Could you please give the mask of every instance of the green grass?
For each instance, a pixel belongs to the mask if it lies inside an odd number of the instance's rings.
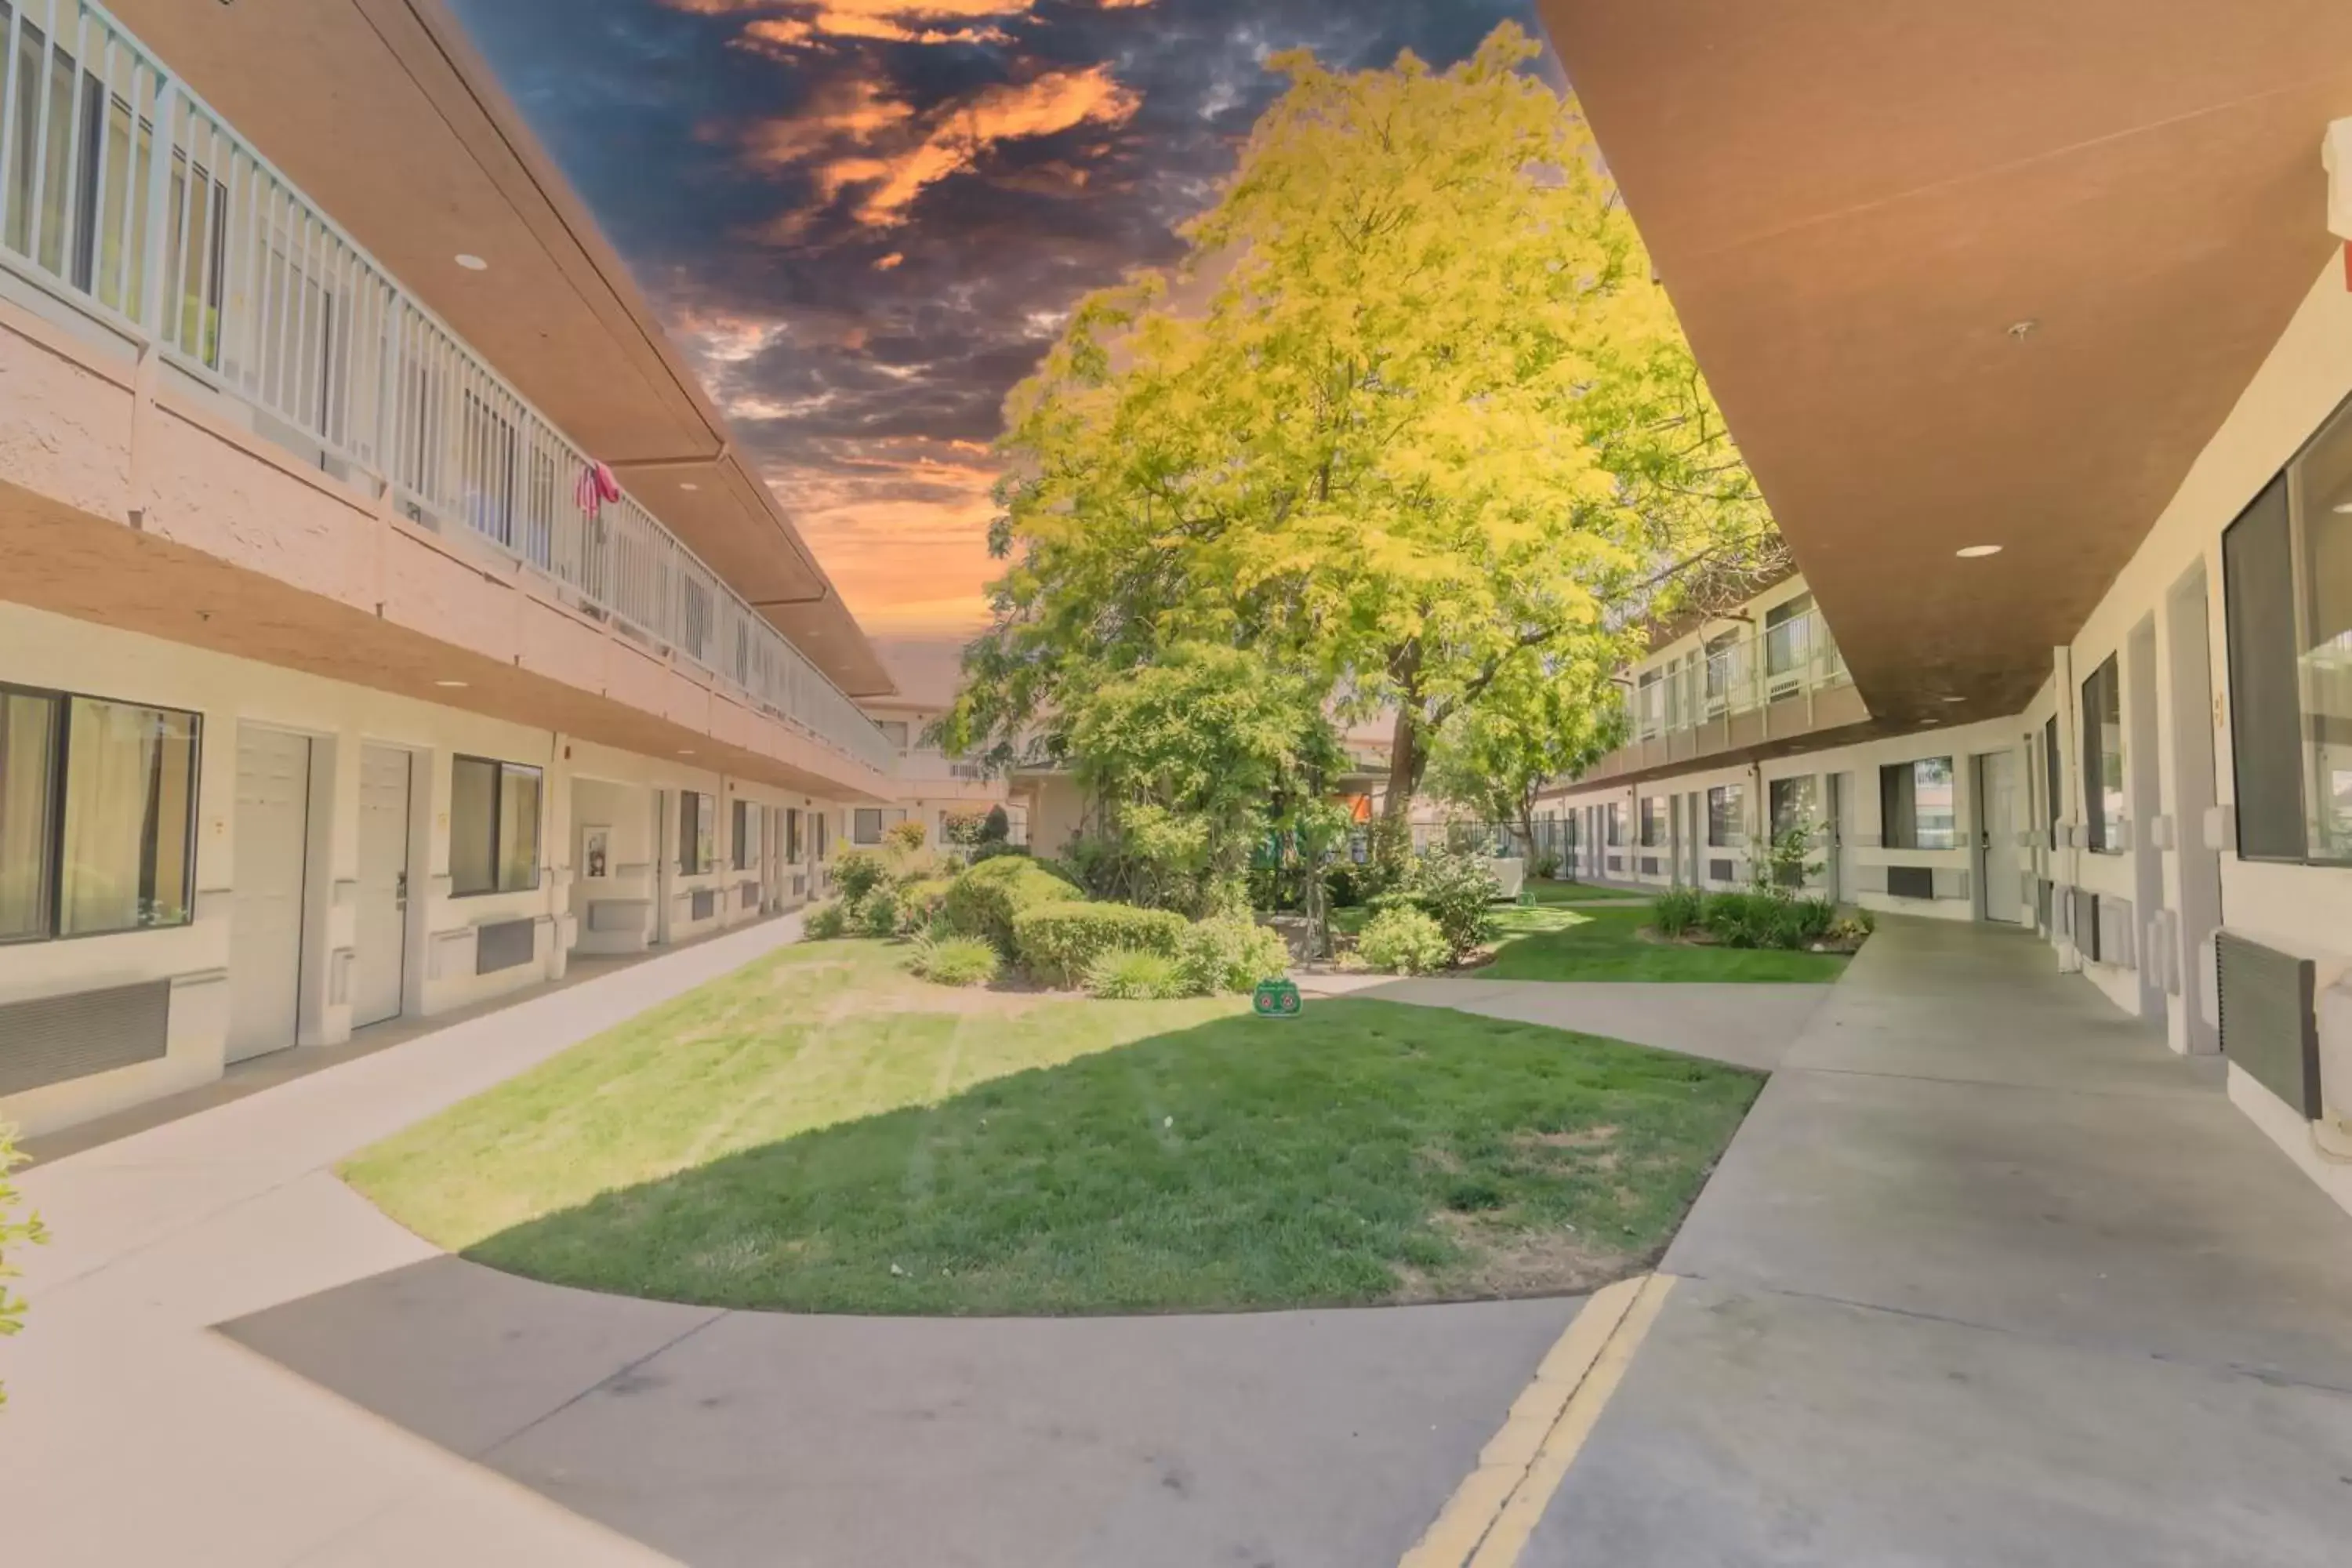
[[[1584,883],[1530,879],[1527,886],[1531,896],[1538,903],[1586,903],[1608,901],[1644,901],[1654,896],[1646,889],[1611,888]]]
[[[1836,979],[1849,960],[1843,955],[1665,942],[1646,930],[1651,907],[1645,903],[1620,908],[1513,907],[1497,911],[1503,931],[1493,963],[1471,972],[1477,978],[1509,980],[1787,983],[1827,983]]]
[[[1312,1001],[1297,1020],[1255,1020],[1231,1000],[1111,1003],[932,988],[902,974],[898,949],[849,941],[792,948],[572,1049],[352,1159],[345,1178],[419,1234],[488,1265],[569,1285],[734,1307],[865,1312],[1030,1313],[1213,1310],[1580,1290],[1642,1266],[1662,1249],[1762,1081],[1721,1065],[1525,1025],[1363,1000]]]

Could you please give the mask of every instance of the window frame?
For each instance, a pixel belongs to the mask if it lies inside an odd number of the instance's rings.
[[[1880,764],[1881,847],[1903,852],[1926,854],[1951,852],[1963,847],[1958,808],[1958,776],[1955,754],[1932,754]],[[1955,796],[1949,844],[1933,845],[1920,843],[1921,830],[1917,771],[1923,763],[1942,763],[1948,784]],[[1887,809],[1889,782],[1895,775],[1907,776],[1909,783],[1909,810],[1907,818],[1891,818]],[[1895,820],[1902,820],[1901,843],[1894,830]]]
[[[461,763],[471,763],[492,768],[493,786],[490,800],[488,863],[492,885],[487,889],[459,890],[455,883],[454,855],[457,825],[453,803],[450,825],[452,852],[451,899],[471,899],[538,891],[545,878],[545,816],[547,808],[546,770],[540,765],[509,762],[498,758],[461,752],[452,754],[452,799],[454,804],[456,770]],[[509,770],[534,776],[539,785],[530,885],[516,888],[499,887],[506,781]]]
[[[1706,842],[1708,847],[1744,850],[1748,847],[1748,836],[1744,824],[1745,791],[1743,782],[1727,782],[1707,787],[1705,799],[1706,816]],[[1721,809],[1723,820],[1718,821],[1718,805]]]
[[[679,877],[698,877],[711,874],[717,868],[715,798],[706,792],[682,788],[678,790],[677,835],[674,849]],[[705,857],[706,840],[711,852]]]
[[[1671,829],[1668,823],[1668,797],[1660,795],[1643,795],[1639,797],[1636,809],[1637,847],[1650,849],[1668,847],[1671,838]],[[1651,837],[1651,830],[1654,821],[1659,831],[1659,837]],[[1649,807],[1654,805],[1659,808],[1654,819]]]
[[[885,841],[885,837],[888,825],[884,820],[885,813],[882,807],[852,807],[849,839],[853,847],[879,847]],[[861,822],[868,813],[872,814],[876,825],[873,837],[869,839],[861,837]]]
[[[1782,832],[1802,826],[1810,834],[1820,829],[1820,815],[1816,809],[1815,796],[1819,794],[1818,774],[1798,773],[1770,779],[1766,782],[1765,811],[1770,837],[1776,840]],[[1801,821],[1783,824],[1779,806],[1779,797],[1783,786],[1792,786],[1800,796],[1802,808]]]
[[[2119,855],[2125,852],[2121,842],[2128,812],[2128,753],[2124,741],[2125,726],[2118,654],[2112,653],[2080,683],[2078,717],[2087,849],[2095,854]],[[2112,706],[2116,737],[2115,758],[2118,776],[2113,788],[2124,805],[2110,826],[2106,779],[2105,718],[2107,707]]]
[[[739,873],[757,869],[750,858],[747,828],[757,807],[751,801],[738,796],[731,804],[730,828],[730,856],[731,868]]]
[[[196,856],[204,781],[205,714],[201,710],[182,709],[153,701],[0,680],[0,694],[39,699],[52,704],[54,745],[49,763],[43,853],[47,897],[40,931],[17,936],[0,935],[0,948],[25,947],[45,942],[69,942],[187,929],[195,921]],[[188,811],[180,861],[182,882],[189,890],[182,918],[173,921],[75,931],[61,931],[64,910],[65,816],[68,804],[73,724],[72,706],[76,700],[173,714],[189,720],[191,726]]]

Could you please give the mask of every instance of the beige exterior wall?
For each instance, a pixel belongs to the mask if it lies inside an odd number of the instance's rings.
[[[310,740],[310,847],[304,872],[298,1046],[339,1044],[352,1035],[350,977],[357,936],[352,898],[359,866],[359,766],[362,745],[400,748],[412,757],[411,897],[404,941],[404,1013],[426,1017],[560,978],[582,938],[591,889],[580,879],[581,799],[586,798],[616,832],[613,866],[642,879],[614,881],[613,891],[639,887],[667,901],[672,920],[648,936],[674,942],[759,917],[790,903],[788,878],[771,889],[760,869],[735,870],[729,841],[733,800],[839,815],[842,804],[697,767],[690,759],[636,755],[581,739],[0,603],[0,678],[16,684],[193,711],[203,716],[194,829],[194,919],[181,927],[0,946],[0,1005],[147,982],[173,982],[165,1057],[0,1098],[0,1118],[35,1134],[207,1081],[223,1071],[230,994],[241,959],[230,939],[237,886],[236,805],[239,731],[255,726]],[[543,769],[540,885],[528,890],[458,898],[449,881],[451,761],[461,753]],[[650,824],[657,795],[673,814],[678,790],[698,790],[719,803],[719,865],[706,876],[675,875],[675,843],[655,843]],[[473,935],[483,924],[525,919],[536,921],[531,961],[488,974],[476,973]],[[708,917],[691,918],[695,891],[715,895]],[[744,886],[762,884],[747,904]],[[625,797],[637,812],[613,809]]]

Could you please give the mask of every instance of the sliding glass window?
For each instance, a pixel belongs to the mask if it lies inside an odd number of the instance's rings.
[[[193,917],[193,854],[200,720],[192,713],[92,698],[0,689],[0,941],[107,934],[186,924]]]
[[[543,776],[539,768],[460,755],[453,763],[449,858],[452,896],[462,897],[533,889],[539,883]]]
[[[2294,474],[2303,591],[2299,663],[2306,825],[2311,859],[2352,862],[2352,405],[2347,405],[2298,460]]]
[[[2083,683],[2081,711],[2085,809],[2090,849],[2097,852],[2120,853],[2124,847],[2126,801],[2124,737],[2118,662],[2112,655]]]
[[[1957,816],[1952,758],[1940,757],[1884,766],[1881,772],[1882,842],[1885,847],[1895,849],[1950,849],[1957,846]]]

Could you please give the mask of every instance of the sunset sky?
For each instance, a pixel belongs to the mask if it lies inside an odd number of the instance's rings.
[[[960,637],[984,621],[991,454],[1004,393],[1034,365],[1083,292],[1178,255],[1174,227],[1212,202],[1248,129],[1279,85],[1261,63],[1269,53],[1305,45],[1335,64],[1387,64],[1404,47],[1450,65],[1506,16],[1533,25],[1532,0],[452,0],[476,41],[698,365],[708,387],[871,632],[929,640]]]

